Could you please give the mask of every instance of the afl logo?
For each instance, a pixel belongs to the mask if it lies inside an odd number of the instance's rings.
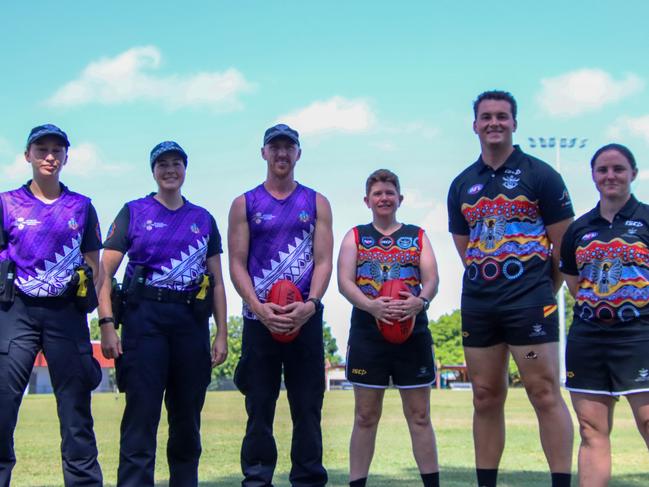
[[[407,249],[411,247],[413,243],[413,239],[410,237],[402,237],[397,240],[397,245],[402,249]]]
[[[484,185],[482,184],[475,184],[469,188],[467,192],[472,195],[475,194],[479,192],[483,189]]]
[[[381,238],[379,242],[382,247],[387,248],[393,245],[394,241],[391,237],[387,236],[385,236]]]
[[[310,220],[310,216],[308,212],[304,211],[303,211],[299,213],[298,217],[301,222],[305,223],[309,221]]]
[[[582,236],[581,240],[583,241],[587,241],[592,239],[596,237],[598,234],[598,232],[590,232]]]
[[[200,233],[200,230],[196,223],[193,223],[190,228],[191,231],[196,234]]]
[[[369,236],[363,236],[361,240],[362,245],[367,248],[371,247],[374,245],[375,241],[373,237]]]
[[[78,228],[78,224],[74,218],[72,218],[68,221],[68,225],[71,230],[77,230]]]

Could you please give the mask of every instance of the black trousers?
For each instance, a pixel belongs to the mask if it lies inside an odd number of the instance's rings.
[[[13,304],[0,304],[0,486],[5,487],[10,485],[12,469],[16,461],[13,442],[13,435],[22,398],[30,377],[36,355],[42,349],[46,358],[57,404],[57,411],[60,423],[62,467],[65,486],[103,486],[102,472],[97,461],[97,449],[93,428],[93,419],[91,413],[91,391],[101,382],[101,370],[97,361],[93,358],[86,318],[70,301],[50,298],[31,298],[18,294]]]
[[[241,466],[244,477],[242,487],[261,487],[272,486],[272,479],[277,460],[277,449],[273,434],[273,420],[283,372],[293,425],[291,452],[292,466],[289,479],[293,487],[315,487],[327,485],[327,473],[322,463],[321,412],[325,387],[324,352],[322,329],[322,312],[318,312],[303,326],[297,338],[292,343],[284,344],[274,341],[267,328],[257,320],[244,319],[242,354],[235,373],[235,383],[244,395],[248,419],[241,451]]]
[[[160,419],[163,397],[168,414],[169,432],[167,453],[170,475],[169,485],[173,487],[190,487],[198,485],[198,464],[201,453],[200,416],[211,377],[211,364],[208,319],[197,321],[193,316],[191,307],[185,304],[163,303],[145,300],[134,306],[128,306],[125,312],[122,339],[123,355],[116,361],[118,386],[126,395],[126,404],[121,425],[120,455],[117,485],[121,487],[145,487],[154,485],[154,478],[157,430]]]

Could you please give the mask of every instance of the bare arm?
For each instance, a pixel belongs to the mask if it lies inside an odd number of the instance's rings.
[[[225,361],[227,357],[228,351],[227,336],[228,338],[227,325],[227,306],[224,283],[223,280],[220,254],[207,258],[207,269],[214,277],[213,300],[214,298],[213,316],[217,329],[213,344],[211,353],[212,357],[212,367],[219,365]]]
[[[103,252],[100,265],[100,279],[98,284],[99,290],[98,294],[99,306],[98,310],[99,318],[109,317],[113,317],[113,313],[111,300],[112,280],[123,259],[124,254],[118,251],[106,248]],[[107,358],[116,358],[122,354],[121,342],[113,323],[107,323],[100,326],[102,354]]]
[[[248,273],[247,266],[250,236],[246,213],[246,207],[245,196],[241,195],[234,200],[229,213],[228,226],[229,269],[232,282],[238,293],[259,319],[271,332],[280,333],[289,333],[293,327],[291,320],[279,314],[284,309],[271,303],[261,303],[257,298],[252,281]]]
[[[546,226],[546,231],[552,246],[552,277],[554,293],[556,294],[559,290],[563,282],[563,276],[559,269],[560,257],[560,252],[562,239],[568,227],[573,220],[573,218],[568,218],[559,222]]]
[[[468,247],[469,239],[469,235],[451,234],[457,251],[460,257],[462,263],[465,268],[466,266],[466,251]]]

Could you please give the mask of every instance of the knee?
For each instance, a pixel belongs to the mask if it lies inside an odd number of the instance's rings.
[[[609,441],[610,429],[605,425],[595,421],[586,416],[578,416],[579,426],[579,430],[583,445],[588,446],[592,446]]]
[[[381,415],[381,410],[378,408],[364,408],[355,410],[355,426],[360,428],[367,429],[371,429],[376,428],[380,419]]]
[[[473,385],[473,402],[476,413],[488,413],[503,409],[506,397],[506,389],[498,387],[494,387],[479,385]]]
[[[527,393],[531,403],[537,411],[545,411],[550,410],[561,404],[562,400],[558,387],[552,380],[548,378],[526,387]]]

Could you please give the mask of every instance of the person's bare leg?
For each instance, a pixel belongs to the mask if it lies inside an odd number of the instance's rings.
[[[472,384],[474,409],[473,422],[473,429],[476,469],[497,469],[504,449],[505,438],[504,404],[506,399],[508,386],[508,368],[509,352],[505,343],[489,347],[465,347],[464,351],[470,380]]]
[[[579,423],[581,440],[578,457],[579,487],[606,487],[611,477],[611,454],[610,435],[613,425],[613,416],[615,401],[612,396],[571,392],[571,398]]]
[[[379,420],[381,416],[384,393],[384,389],[371,388],[354,386],[355,404],[354,419],[354,423],[350,441],[350,481],[367,477],[374,452],[377,429]]]
[[[649,449],[649,392],[643,392],[641,393],[630,394],[626,396],[634,415],[638,429]]]
[[[430,417],[430,386],[414,388],[399,389],[402,400],[404,415],[406,418],[411,438],[414,457],[420,472],[424,474],[438,472],[439,470],[435,436]]]
[[[518,367],[528,396],[537,416],[542,447],[552,473],[570,473],[572,466],[572,455],[574,436],[572,419],[567,406],[560,392],[558,345],[556,342],[543,344],[526,346],[509,346]]]

